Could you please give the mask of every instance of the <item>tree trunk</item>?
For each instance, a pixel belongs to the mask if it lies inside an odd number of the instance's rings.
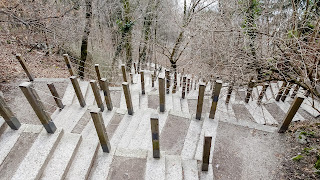
[[[81,79],[82,78],[83,80],[84,76],[84,71],[85,63],[87,58],[88,50],[88,38],[90,34],[91,25],[92,15],[92,0],[87,0],[85,1],[86,5],[86,22],[84,32],[82,39],[81,48],[81,56],[79,64],[79,71],[78,73]]]

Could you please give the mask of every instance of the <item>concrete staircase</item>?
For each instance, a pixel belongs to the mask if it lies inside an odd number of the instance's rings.
[[[220,96],[215,119],[208,119],[211,102],[211,91],[208,84],[204,105],[203,117],[200,121],[195,119],[195,111],[197,103],[198,89],[192,88],[186,99],[181,99],[181,86],[175,95],[171,93],[166,95],[166,113],[159,112],[157,80],[153,89],[151,85],[151,72],[146,71],[145,75],[146,95],[141,95],[140,75],[134,75],[134,84],[130,84],[134,110],[134,116],[127,115],[125,99],[120,87],[111,88],[112,100],[115,108],[111,111],[106,110],[102,113],[111,145],[111,153],[103,153],[99,143],[98,137],[89,112],[96,104],[91,87],[87,81],[80,81],[81,90],[86,100],[86,106],[81,108],[70,82],[62,99],[66,107],[53,113],[52,118],[58,129],[54,134],[48,134],[42,126],[23,124],[19,131],[12,131],[0,117],[0,179],[95,179],[153,179],[157,180],[166,179],[178,180],[183,179],[214,179],[212,164],[209,167],[209,171],[205,172],[201,171],[201,166],[204,136],[212,136],[212,145],[210,159],[211,164],[213,157],[218,125],[220,121],[240,126],[244,126],[267,132],[275,132],[284,114],[290,107],[290,101],[280,102],[274,101],[272,97],[278,92],[279,85],[272,83],[272,90],[267,91],[261,106],[256,106],[259,87],[254,89],[253,99],[247,104],[243,102],[245,89],[237,89],[233,92],[229,105],[224,104],[227,93],[227,85],[224,83]],[[152,159],[152,149],[150,123],[150,117],[151,113],[159,113],[159,122],[161,159]],[[298,112],[294,119],[296,121],[306,119]],[[180,78],[178,77],[178,86]]]

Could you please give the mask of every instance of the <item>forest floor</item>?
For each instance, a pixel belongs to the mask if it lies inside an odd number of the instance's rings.
[[[27,78],[21,66],[15,57],[15,53],[20,53],[27,63],[32,74],[37,78],[68,78],[68,72],[62,56],[54,54],[46,55],[46,52],[38,49],[34,49],[30,52],[31,47],[26,47],[18,44],[13,37],[1,36],[0,34],[0,46],[1,50],[0,57],[0,89],[5,95],[10,107],[16,107],[15,112],[18,112],[20,117],[36,117],[31,111],[18,111],[18,107],[23,109],[23,104],[16,101],[18,99],[22,100],[22,95],[17,97],[17,92],[19,91],[18,84]],[[292,123],[289,131],[285,135],[287,144],[285,146],[285,155],[277,158],[279,158],[280,179],[320,179],[320,123],[319,119],[314,120]],[[64,89],[66,85],[62,83],[60,89]],[[229,162],[233,164],[237,162]],[[19,107],[15,105],[20,104]],[[263,138],[265,135],[261,135]]]

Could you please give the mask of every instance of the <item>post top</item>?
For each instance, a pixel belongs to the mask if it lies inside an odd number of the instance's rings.
[[[64,57],[68,57],[70,55],[66,54],[63,54]]]
[[[201,82],[200,81],[199,86],[205,86],[207,85],[203,82]]]
[[[30,82],[24,82],[20,84],[19,87],[28,87],[32,85],[32,83]]]
[[[124,82],[121,84],[126,86],[130,84],[127,82]]]
[[[95,80],[90,80],[90,84],[95,83],[97,81]]]
[[[95,64],[95,66],[99,66],[99,64]]]
[[[70,79],[76,79],[78,77],[76,76],[71,76]]]
[[[152,113],[150,117],[150,119],[159,119],[159,115],[156,113]]]
[[[92,113],[97,114],[101,112],[100,110],[101,109],[97,107],[93,107],[90,111],[90,113]]]
[[[121,66],[125,66],[125,64],[121,64]]]
[[[22,54],[18,53],[17,52],[16,57],[21,57],[21,55]]]
[[[302,94],[299,93],[295,96],[300,99],[305,99],[305,96]]]
[[[222,80],[216,80],[216,83],[221,84],[223,83]]]
[[[100,81],[107,81],[107,79],[105,78],[101,78]]]

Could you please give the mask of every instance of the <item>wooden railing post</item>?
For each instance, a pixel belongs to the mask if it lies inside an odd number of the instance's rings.
[[[187,92],[189,95],[190,89],[190,78],[188,78],[187,81]]]
[[[260,105],[264,95],[265,95],[265,93],[269,85],[268,83],[264,83],[263,87],[259,95],[258,99],[257,104]]]
[[[134,72],[136,75],[137,71],[136,62],[135,64],[134,62]]]
[[[160,78],[160,75],[158,79],[159,83],[159,100],[160,112],[165,112],[165,79],[162,75]]]
[[[121,67],[123,77],[123,81],[126,82],[127,82],[126,68],[124,64],[122,64]]]
[[[280,133],[284,133],[288,128],[290,124],[296,113],[300,107],[305,97],[302,95],[298,94],[295,98],[290,107],[283,121],[281,126],[280,127],[278,132]]]
[[[183,77],[182,91],[182,99],[185,99],[186,89],[186,76]]]
[[[99,64],[95,64],[95,69],[97,76],[97,77],[99,84],[100,89],[102,89],[102,85],[100,79],[102,78],[99,67]]]
[[[160,151],[159,134],[159,118],[157,114],[152,114],[150,118],[151,126],[151,132],[153,148],[153,157],[156,158],[160,158]]]
[[[111,147],[107,134],[104,122],[102,115],[102,114],[98,108],[94,108],[90,113],[95,126],[96,130],[101,146],[103,150],[103,152],[105,152],[109,153],[111,149]]]
[[[146,94],[145,93],[145,86],[144,75],[144,71],[140,71],[141,81],[141,87],[142,95]]]
[[[47,85],[52,95],[53,96],[56,103],[59,108],[62,109],[66,106],[64,105],[63,104],[61,98],[58,93],[53,83],[51,83],[47,84]]]
[[[248,85],[247,94],[245,100],[246,103],[248,103],[251,97],[251,96],[255,82],[255,80],[250,80],[250,81]]]
[[[129,115],[133,115],[133,108],[131,95],[129,85],[127,82],[123,82],[122,84],[123,90],[125,96],[126,102],[128,113]]]
[[[70,74],[70,76],[76,76],[76,74],[75,74],[73,69],[71,65],[71,62],[69,58],[68,54],[63,54],[64,59],[67,66],[68,70]]]
[[[275,100],[278,101],[279,101],[287,85],[287,83],[288,82],[284,81],[281,87],[282,88],[280,88]]]
[[[79,102],[81,107],[85,107],[86,105],[86,103],[80,88],[79,83],[76,76],[71,76],[70,79],[74,88],[76,96],[77,96]]]
[[[297,83],[296,85],[291,96],[292,99],[295,97],[298,92],[298,91],[300,87]]]
[[[129,73],[130,79],[131,84],[133,84],[133,73]]]
[[[172,91],[173,94],[176,93],[177,85],[177,73],[175,70],[174,75],[174,83]]]
[[[48,133],[53,133],[56,131],[56,127],[49,115],[46,111],[44,106],[41,101],[38,95],[34,89],[32,87],[32,83],[28,82],[25,82],[19,85],[19,86],[22,91],[30,104],[44,127]]]
[[[229,103],[233,89],[233,84],[234,86],[233,81],[229,86],[228,88],[226,100],[226,104],[230,104]]]
[[[102,86],[102,90],[104,94],[106,104],[109,111],[112,111],[113,107],[111,97],[110,95],[109,84],[106,78],[104,78],[100,79],[100,81]]]
[[[16,57],[24,70],[28,77],[31,82],[34,81],[34,77],[33,76],[30,72],[28,67],[24,60],[22,59],[21,54],[16,54]]]
[[[99,107],[102,113],[104,110],[104,106],[100,93],[98,87],[97,82],[96,80],[92,80],[91,79],[90,84],[92,88],[95,99],[98,107]]]
[[[5,122],[9,125],[11,129],[17,130],[19,129],[21,125],[20,123],[11,110],[7,105],[4,99],[2,92],[0,92],[0,115],[4,118]]]
[[[199,84],[199,92],[198,97],[197,108],[196,115],[196,119],[200,120],[201,118],[202,110],[203,106],[204,94],[206,86],[204,83],[200,83],[202,84]]]
[[[219,96],[222,86],[222,81],[220,80],[216,80],[215,85],[213,97],[213,99],[210,112],[209,117],[209,118],[214,119],[217,106],[219,98]]]
[[[288,95],[291,89],[293,84],[289,82],[288,85],[285,90],[281,98],[281,102],[282,100],[284,102]]]
[[[202,166],[202,171],[208,171],[209,163],[210,154],[211,148],[212,137],[205,137],[204,140],[203,151]]]
[[[153,74],[151,74],[152,83],[152,87],[154,87],[155,75]]]

